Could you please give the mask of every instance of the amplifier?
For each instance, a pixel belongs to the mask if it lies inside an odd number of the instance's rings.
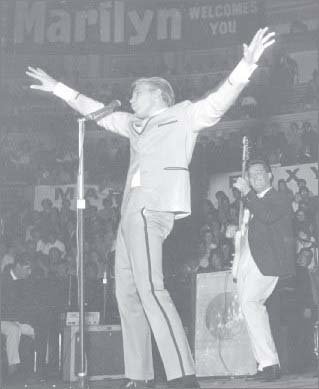
[[[71,326],[73,325],[78,326],[79,324],[79,312],[77,311],[74,312],[70,311],[62,314],[62,322],[67,326]],[[86,326],[87,325],[98,325],[100,321],[100,312],[85,312],[84,318]]]
[[[87,363],[87,375],[89,380],[101,380],[107,378],[122,378],[124,375],[124,365],[122,335],[120,325],[92,325],[85,328],[85,351]],[[79,326],[66,326],[63,331],[62,362],[62,375],[64,381],[77,381],[77,376],[80,366],[80,351],[79,330]]]
[[[196,304],[195,327],[194,339],[195,353],[196,375],[199,377],[212,376],[233,376],[252,375],[256,373],[256,363],[252,352],[251,345],[243,315],[239,306],[237,291],[236,286],[233,282],[231,271],[220,271],[222,272],[198,274],[196,278]]]

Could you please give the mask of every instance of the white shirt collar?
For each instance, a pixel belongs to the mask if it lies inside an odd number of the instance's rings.
[[[151,117],[153,117],[167,110],[169,107],[164,107],[160,109],[151,115]]]
[[[145,125],[150,120],[161,113],[167,110],[170,107],[165,107],[160,109],[151,115],[143,119],[141,119],[135,116],[136,118],[137,119],[133,121],[133,125],[135,129],[138,133],[140,133],[142,132]]]
[[[167,110],[170,107],[164,107],[154,112],[149,116],[143,119],[139,119],[137,116],[137,119],[141,120],[142,124],[143,123],[154,117],[163,112]]]
[[[257,195],[258,198],[263,198],[265,195],[272,187],[270,185],[270,187],[259,193]]]

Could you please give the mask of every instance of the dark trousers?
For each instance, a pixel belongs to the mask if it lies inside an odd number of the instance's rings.
[[[292,315],[288,328],[288,336],[289,358],[289,370],[293,373],[301,373],[314,367],[315,366],[314,345],[314,324],[312,318],[305,318],[303,315],[303,309],[297,308]]]
[[[288,330],[289,318],[290,314],[288,313],[290,301],[290,291],[283,288],[280,279],[277,285],[271,296],[267,299],[266,304],[267,311],[268,311],[270,327],[279,358],[281,370],[286,373],[289,369],[289,363]]]

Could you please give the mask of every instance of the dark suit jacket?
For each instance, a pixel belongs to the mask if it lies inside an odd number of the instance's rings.
[[[10,267],[8,267],[1,275],[1,320],[16,321],[29,324],[34,328],[47,326],[49,305],[49,295],[48,282],[42,283],[32,279],[22,279],[14,280],[10,273]]]
[[[311,308],[311,309],[315,307],[312,290],[311,281],[308,269],[304,267],[297,266],[296,269],[295,291],[296,303],[296,309],[298,312],[302,312],[307,308]]]
[[[267,192],[263,198],[258,198],[254,191],[250,191],[245,199],[245,205],[253,215],[249,222],[248,238],[250,250],[256,264],[263,275],[270,276],[279,276],[283,277],[295,274],[295,246],[292,227],[292,212],[291,203],[286,196],[272,188]]]
[[[22,318],[24,305],[23,302],[25,293],[25,287],[26,285],[25,280],[14,280],[11,275],[10,271],[11,267],[9,265],[1,275],[1,319],[11,321],[20,321]]]

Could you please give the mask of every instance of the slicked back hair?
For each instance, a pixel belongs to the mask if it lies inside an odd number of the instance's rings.
[[[149,85],[151,89],[158,90],[162,91],[161,92],[162,98],[165,103],[169,106],[170,106],[174,105],[175,101],[175,94],[173,89],[171,85],[166,79],[159,77],[150,77],[148,78],[140,78],[134,81],[132,85],[132,91],[136,87],[141,84],[145,84]]]
[[[272,173],[272,172],[270,165],[264,160],[260,159],[256,159],[248,162],[247,171],[253,166],[256,165],[262,165],[264,169],[267,173]]]

